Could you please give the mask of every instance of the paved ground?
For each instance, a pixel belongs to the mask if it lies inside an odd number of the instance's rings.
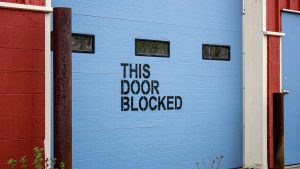
[[[300,169],[300,165],[297,165],[293,166],[289,166],[285,168],[287,169]]]

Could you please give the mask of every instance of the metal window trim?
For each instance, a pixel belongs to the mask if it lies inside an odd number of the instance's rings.
[[[91,37],[92,39],[92,50],[90,51],[73,50],[72,48],[72,51],[74,53],[81,53],[94,54],[95,52],[95,41],[96,39],[94,34],[77,33],[72,33],[72,37],[75,36],[80,36]]]

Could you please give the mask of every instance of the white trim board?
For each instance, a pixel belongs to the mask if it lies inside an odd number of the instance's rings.
[[[43,6],[29,5],[13,3],[4,2],[0,2],[0,8],[15,9],[31,11],[39,12],[50,13],[53,11],[52,7],[48,6]]]
[[[52,131],[51,126],[52,126],[51,121],[51,48],[50,50],[51,40],[50,36],[51,28],[51,13],[46,13],[45,16],[45,131],[45,138],[44,142],[45,156],[47,158],[52,158],[51,141],[51,135]],[[51,6],[51,0],[46,0],[46,7],[52,9]]]
[[[263,31],[264,35],[269,36],[277,36],[281,37],[285,36],[285,33],[281,32],[265,31]]]
[[[300,14],[300,11],[287,9],[282,9],[282,12],[294,13],[295,14]]]
[[[266,30],[266,0],[262,0],[260,1],[245,1],[245,15],[243,15],[243,128],[243,167],[253,167],[259,169],[268,169],[267,156],[267,36],[265,36],[262,30]]]
[[[48,158],[52,157],[51,156],[51,77],[50,58],[50,53],[51,55],[50,48],[50,14],[46,14],[45,17],[45,142],[44,140],[45,156]]]

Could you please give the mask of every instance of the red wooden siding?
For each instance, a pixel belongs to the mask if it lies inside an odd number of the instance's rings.
[[[4,2],[15,3],[23,4],[32,5],[45,6],[45,0],[0,0],[0,2]]]
[[[0,168],[3,169],[7,168],[7,160],[11,158],[19,159],[21,155],[32,156],[32,150],[34,146],[43,146],[45,135],[45,87],[45,13],[40,13],[27,11],[4,9],[0,9],[0,17],[1,15],[0,25],[0,106]]]
[[[274,164],[273,141],[273,106],[272,104],[273,96],[272,96],[274,92],[280,92],[280,51],[280,37],[273,36],[269,36],[268,39],[268,162],[269,168],[274,168]],[[284,9],[300,10],[300,0],[267,0],[267,31],[281,32],[281,10]]]

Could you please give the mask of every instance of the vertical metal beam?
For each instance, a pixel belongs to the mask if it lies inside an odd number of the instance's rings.
[[[72,52],[72,37],[71,14],[71,8],[54,8],[53,19],[53,57],[54,79],[54,155],[57,159],[57,163],[64,162],[67,169],[72,169],[72,62],[71,58]]]
[[[274,169],[284,169],[284,94],[282,93],[274,93],[273,96],[273,124],[274,144]]]

